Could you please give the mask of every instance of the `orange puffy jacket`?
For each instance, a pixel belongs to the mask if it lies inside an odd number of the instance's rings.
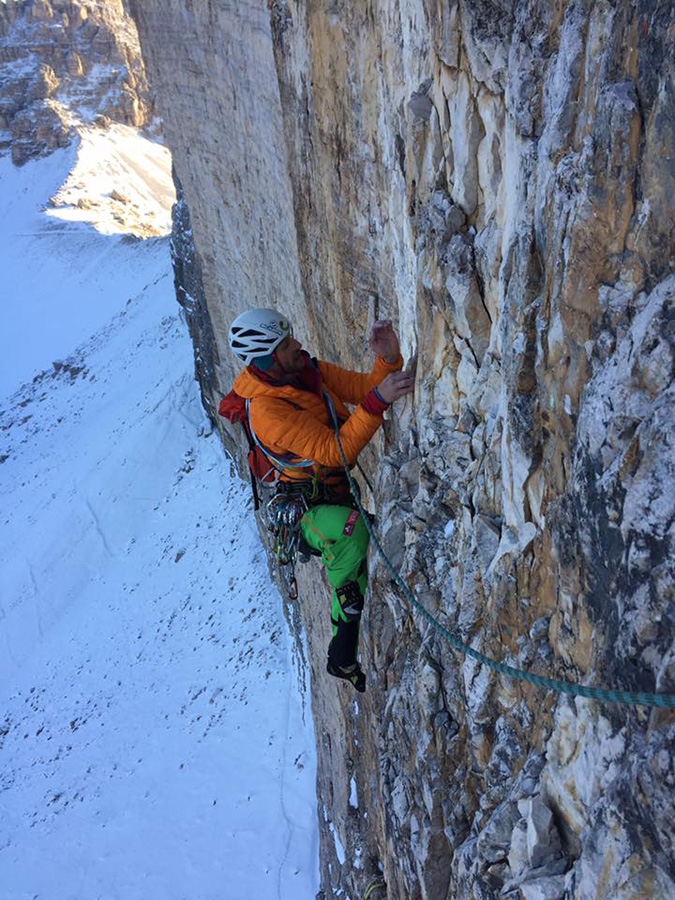
[[[328,407],[322,395],[325,389],[333,401],[340,425],[340,436],[347,460],[352,465],[382,423],[382,415],[373,414],[360,405],[370,390],[378,385],[391,372],[400,371],[403,365],[402,356],[393,365],[378,356],[369,374],[355,372],[321,361],[307,359],[307,366],[313,367],[310,387],[302,388],[291,385],[273,385],[262,380],[249,368],[245,368],[235,380],[233,391],[250,401],[249,414],[252,428],[260,442],[276,456],[291,454],[301,460],[311,460],[314,464],[311,468],[293,469],[291,460],[280,477],[285,481],[305,480],[313,476],[323,481],[330,477],[330,470],[342,470],[342,461]],[[345,403],[356,407],[351,414]]]

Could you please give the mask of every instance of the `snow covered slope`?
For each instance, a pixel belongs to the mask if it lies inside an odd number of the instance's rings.
[[[248,900],[313,898],[318,887],[314,744],[278,593],[270,583],[246,488],[237,480],[200,406],[188,336],[174,299],[167,239],[140,241],[102,235],[87,224],[49,220],[40,209],[64,181],[75,159],[68,149],[16,172],[0,159],[1,265],[12,290],[1,292],[4,366],[0,410],[0,890],[2,900],[119,898],[123,900]]]
[[[136,240],[135,236],[168,234],[173,193],[170,158],[166,148],[140,137],[133,129],[118,125],[106,131],[83,128],[79,142],[42,160],[15,169],[8,156],[0,158],[0,302],[3,314],[0,335],[0,396],[5,395],[103,327],[123,303],[143,287],[138,278],[153,279],[166,270],[167,251],[163,248],[151,263],[153,245]]]

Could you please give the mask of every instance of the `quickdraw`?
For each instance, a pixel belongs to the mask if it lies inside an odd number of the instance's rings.
[[[295,566],[300,540],[300,521],[308,508],[308,502],[302,491],[290,492],[280,491],[273,496],[267,505],[268,529],[274,537],[273,551],[279,564],[289,598],[295,600],[298,596],[297,582],[295,576]]]

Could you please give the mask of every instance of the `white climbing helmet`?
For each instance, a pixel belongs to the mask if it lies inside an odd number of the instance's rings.
[[[228,337],[231,350],[248,365],[258,359],[272,354],[276,348],[291,332],[291,326],[289,321],[276,311],[271,309],[260,308],[247,311],[238,316],[231,325]]]

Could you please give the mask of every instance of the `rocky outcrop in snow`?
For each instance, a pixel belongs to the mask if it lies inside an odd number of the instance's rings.
[[[10,147],[13,161],[19,166],[31,158],[68,144],[76,125],[112,121],[137,127],[145,125],[152,117],[152,103],[139,50],[136,29],[125,10],[122,0],[9,0],[0,4],[0,149]]]
[[[237,311],[254,304],[279,303],[317,354],[352,367],[365,365],[361,336],[374,316],[395,318],[407,353],[418,357],[415,400],[399,407],[364,460],[376,487],[371,498],[385,546],[418,597],[439,621],[478,650],[520,667],[586,684],[675,692],[674,292],[675,170],[673,159],[675,12],[668,2],[419,0],[329,4],[248,0],[225,6],[212,0],[136,0],[132,7],[190,214],[203,288],[201,311],[211,325],[216,351],[205,389],[210,406],[230,385],[234,366],[226,348],[227,326]],[[380,871],[392,900],[666,898],[675,895],[672,714],[566,699],[505,678],[458,654],[409,609],[384,568],[372,558],[372,592],[362,634],[370,691],[358,700],[325,678],[323,661],[328,637],[327,597],[316,568],[302,576],[301,607],[310,635],[314,711],[319,751],[319,797],[324,897],[357,897]]]

